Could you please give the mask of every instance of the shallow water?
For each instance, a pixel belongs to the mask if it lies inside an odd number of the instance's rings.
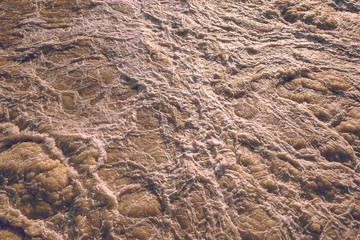
[[[360,5],[356,0],[330,1],[252,0],[214,1],[188,0],[170,1],[102,0],[82,1],[0,0],[0,186],[0,235],[13,239],[359,239],[360,231]]]

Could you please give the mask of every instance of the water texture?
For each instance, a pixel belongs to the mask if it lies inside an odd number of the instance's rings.
[[[360,239],[360,3],[356,0],[163,0],[0,0],[0,235],[2,239],[246,239]]]

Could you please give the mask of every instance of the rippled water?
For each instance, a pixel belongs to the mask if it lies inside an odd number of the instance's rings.
[[[360,4],[358,0],[228,0],[178,0],[174,1],[132,0],[75,1],[71,0],[0,0],[0,235],[4,239],[337,239],[359,239],[360,233]]]

